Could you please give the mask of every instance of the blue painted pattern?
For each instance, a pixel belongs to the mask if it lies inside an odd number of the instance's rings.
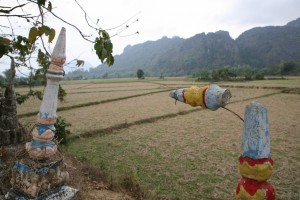
[[[37,127],[38,133],[40,136],[42,134],[49,129],[54,132],[56,131],[55,126],[53,125],[45,125],[38,123]]]
[[[242,146],[242,155],[243,157],[247,156],[254,159],[270,158],[270,137],[268,121],[268,111],[263,105],[253,101],[250,105],[246,106],[244,121],[243,137]]]
[[[34,148],[40,148],[51,147],[51,148],[55,146],[56,144],[52,141],[45,142],[34,140],[32,140],[31,143],[31,147]]]
[[[44,174],[48,173],[50,169],[52,169],[56,170],[62,161],[63,160],[61,160],[57,162],[45,167],[42,167],[37,169],[37,174]]]
[[[20,162],[16,162],[15,166],[17,171],[22,172],[20,173],[26,174],[30,173],[32,171],[30,167]]]

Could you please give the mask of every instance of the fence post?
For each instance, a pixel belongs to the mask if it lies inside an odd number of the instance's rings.
[[[240,173],[242,177],[238,182],[236,190],[236,199],[241,200],[275,200],[275,190],[273,186],[266,181],[270,178],[273,168],[273,161],[270,156],[270,138],[268,120],[268,111],[261,103],[253,102],[246,106],[245,110],[244,125],[242,140],[242,153],[239,159],[239,167]]]
[[[44,92],[43,100],[40,107],[40,111],[38,115],[38,123],[31,133],[32,137],[31,141],[26,143],[26,152],[21,155],[17,156],[18,162],[17,160],[12,172],[12,177],[11,181],[12,187],[12,191],[7,194],[5,198],[12,199],[45,199],[49,200],[60,199],[72,199],[76,194],[79,191],[65,185],[69,178],[69,173],[67,172],[63,157],[57,150],[57,143],[53,141],[55,134],[55,129],[54,125],[56,121],[57,101],[58,95],[59,81],[63,79],[64,75],[63,65],[66,58],[65,54],[66,44],[66,32],[65,28],[62,28],[51,56],[51,63],[47,72],[47,85]]]

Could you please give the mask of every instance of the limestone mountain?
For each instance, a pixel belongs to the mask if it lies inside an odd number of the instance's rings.
[[[109,76],[118,77],[136,76],[136,71],[141,68],[147,76],[151,75],[156,76],[162,75],[167,76],[173,76],[188,75],[202,68],[217,68],[227,66],[249,65],[252,67],[265,67],[269,65],[290,61],[300,61],[300,18],[288,23],[284,26],[277,26],[257,27],[246,31],[239,36],[236,40],[232,39],[227,31],[218,31],[214,33],[201,33],[189,38],[185,39],[177,37],[170,38],[164,37],[156,41],[148,41],[144,43],[126,47],[121,55],[115,55],[115,63],[113,67],[108,67],[105,65],[101,65],[84,72],[84,76],[89,77],[100,77],[104,74],[109,74]],[[73,74],[69,72],[69,77]]]
[[[277,26],[259,27],[251,29],[241,34],[236,40],[237,45],[239,49],[244,64],[256,67],[263,67],[274,64],[290,61],[300,61],[300,17],[298,19],[290,22],[284,26]]]

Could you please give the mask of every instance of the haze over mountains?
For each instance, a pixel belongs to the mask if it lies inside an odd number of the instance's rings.
[[[288,23],[284,26],[277,26],[257,27],[246,31],[239,36],[236,40],[232,39],[227,31],[218,31],[214,33],[201,33],[189,38],[185,39],[178,37],[169,38],[164,37],[156,41],[148,41],[144,43],[126,47],[121,55],[115,55],[115,64],[111,67],[104,65],[100,65],[87,71],[80,70],[67,74],[70,76],[75,76],[79,74],[85,77],[95,78],[103,76],[104,73],[110,77],[121,77],[136,76],[137,69],[142,69],[146,74],[146,76],[176,76],[189,75],[202,68],[218,68],[226,66],[235,66],[248,65],[252,67],[262,68],[271,65],[289,61],[300,61],[300,18]]]

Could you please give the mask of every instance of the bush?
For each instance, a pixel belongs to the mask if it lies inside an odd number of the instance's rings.
[[[68,141],[67,139],[67,135],[69,135],[71,133],[69,129],[67,128],[71,126],[71,124],[66,122],[66,120],[59,116],[57,119],[55,124],[54,124],[56,131],[56,133],[55,134],[58,141],[62,141],[60,143],[64,145],[67,145]]]
[[[257,80],[264,80],[265,78],[265,71],[263,70],[255,70],[254,75],[254,79]]]
[[[140,69],[137,70],[137,75],[138,79],[144,79],[144,71]]]

